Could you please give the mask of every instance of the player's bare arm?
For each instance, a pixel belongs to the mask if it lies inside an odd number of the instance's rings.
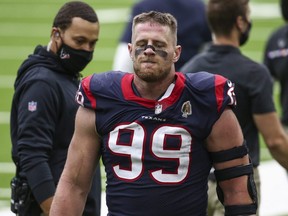
[[[248,188],[255,190],[255,186],[253,180],[253,169],[250,163],[246,148],[243,144],[244,140],[240,126],[232,110],[226,109],[213,127],[212,131],[207,141],[207,148],[209,152],[212,152],[213,164],[216,170],[215,173],[218,184],[218,197],[225,207],[225,212],[245,212],[247,216],[251,210],[257,208],[257,199],[256,192],[254,193],[249,192]]]
[[[75,127],[75,131],[69,148],[68,155],[64,170],[61,176],[56,192],[52,205],[50,214],[51,216],[76,215],[81,215],[83,211],[87,195],[90,189],[92,177],[99,160],[99,150],[100,148],[99,139],[95,129],[95,114],[92,110],[81,107],[79,107],[76,117]]]

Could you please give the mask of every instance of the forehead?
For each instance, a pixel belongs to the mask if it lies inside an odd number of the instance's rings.
[[[133,33],[133,37],[134,41],[145,40],[156,40],[160,41],[171,40],[172,38],[172,36],[170,28],[168,26],[164,26],[158,23],[152,22],[148,22],[144,23],[139,23],[136,25],[135,26]]]
[[[73,17],[71,25],[64,31],[66,32],[75,35],[86,35],[86,36],[98,38],[99,32],[99,23],[93,23],[83,19],[79,17]]]

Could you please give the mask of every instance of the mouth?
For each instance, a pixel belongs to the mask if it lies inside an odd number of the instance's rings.
[[[141,63],[145,63],[152,64],[156,63],[156,62],[149,59],[145,59],[147,60],[142,60]]]
[[[156,63],[152,61],[144,61],[140,63],[145,67],[151,67],[155,65]]]

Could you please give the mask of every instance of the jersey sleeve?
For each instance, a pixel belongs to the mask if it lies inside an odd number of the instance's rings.
[[[231,81],[227,79],[222,76],[218,75],[214,75],[215,77],[215,95],[217,106],[217,111],[219,112],[223,112],[224,109],[228,106],[232,107],[236,106],[236,99],[234,91],[234,83]]]
[[[207,109],[212,109],[210,110],[214,111],[216,107],[216,111],[219,115],[223,112],[225,108],[229,107],[233,108],[236,104],[236,99],[234,91],[234,83],[224,77],[220,75],[215,75],[210,73],[204,72],[199,72],[195,73],[190,73],[186,74],[188,82],[191,84],[193,91],[196,91],[199,96],[197,96],[202,98],[199,100],[202,104],[206,104]]]
[[[82,106],[86,108],[96,109],[96,99],[93,95],[90,88],[91,84],[91,80],[93,76],[94,75],[89,75],[91,76],[88,76],[83,79],[82,80],[79,86],[78,90],[76,94],[76,98],[75,98],[77,103]]]
[[[75,99],[78,104],[86,108],[88,108],[96,110],[97,108],[97,102],[98,100],[98,104],[103,98],[107,98],[117,97],[117,94],[121,94],[120,92],[116,90],[116,86],[119,86],[121,82],[122,76],[127,73],[125,73],[118,71],[109,71],[100,73],[97,74],[95,73],[82,79],[82,80],[77,91]]]

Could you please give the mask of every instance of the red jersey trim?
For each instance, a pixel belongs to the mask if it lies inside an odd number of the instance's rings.
[[[223,105],[224,97],[223,98],[224,91],[224,87],[227,79],[221,76],[217,75],[215,75],[215,93],[217,105],[217,110],[219,113]]]
[[[129,101],[133,101],[145,107],[153,109],[155,108],[155,104],[159,104],[160,103],[164,105],[164,109],[163,110],[172,105],[178,100],[181,95],[185,85],[185,76],[181,73],[176,72],[178,73],[175,74],[176,79],[175,84],[175,86],[170,96],[160,101],[147,99],[143,98],[140,97],[135,94],[132,88],[132,83],[134,76],[134,74],[125,74],[121,82],[121,86],[123,95],[125,99]]]
[[[90,90],[91,80],[93,75],[91,75],[87,77],[82,80],[82,88],[85,94],[90,102],[91,106],[91,108],[96,109],[96,99],[92,94]]]

